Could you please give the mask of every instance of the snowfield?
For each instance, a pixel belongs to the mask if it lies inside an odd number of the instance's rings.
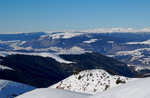
[[[141,44],[150,45],[150,39],[145,41],[139,42],[129,42],[125,44],[128,44],[130,45],[135,44]]]
[[[150,98],[150,87],[149,82],[150,84],[150,78],[141,78],[143,79],[138,79],[123,85],[118,86],[108,90],[104,92],[101,92],[95,95],[94,95],[91,97],[89,98]]]
[[[6,80],[0,80],[0,98],[14,98],[16,96],[29,91],[35,89],[35,87],[30,86],[23,84],[19,83]]]
[[[62,89],[78,92],[94,94],[100,91],[104,91],[111,88],[116,86],[120,84],[123,84],[127,82],[132,79],[126,77],[120,76],[115,76],[117,75],[113,76],[111,75],[105,71],[100,69],[96,69],[92,70],[89,70],[83,71],[78,74],[73,75],[67,78],[52,86],[50,87],[53,88]]]
[[[38,89],[32,91],[24,94],[17,97],[15,98],[150,98],[150,87],[149,82],[150,84],[150,78],[142,78],[140,79],[136,79],[125,84],[115,87],[103,92],[98,92],[98,93],[93,95],[81,93],[73,92],[65,90],[57,89],[48,88]]]
[[[37,89],[30,92],[24,94],[17,97],[15,98],[86,98],[92,95],[88,94],[86,94],[74,92],[64,90],[49,88],[40,88],[42,89]]]
[[[87,43],[87,44],[96,42],[98,39],[91,39],[87,41],[83,41],[83,43]]]
[[[82,33],[70,32],[65,32],[61,33],[52,33],[48,35],[45,35],[41,36],[39,40],[43,40],[45,38],[60,39],[58,38],[66,39],[71,38],[77,36],[82,35]]]
[[[131,65],[140,65],[138,66],[144,65],[149,66],[150,64],[150,55],[149,57],[150,53],[150,48],[140,48],[142,49],[138,49],[127,51],[120,51],[116,53],[113,57],[118,57],[129,56],[128,59],[128,63]],[[138,62],[138,64],[133,64],[134,62]]]
[[[79,47],[75,46],[71,47],[73,48],[67,49],[63,49],[56,53],[57,54],[82,54],[86,52],[90,52],[91,51],[86,51],[83,49]]]

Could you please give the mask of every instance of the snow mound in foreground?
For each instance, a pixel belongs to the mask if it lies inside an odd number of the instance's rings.
[[[5,80],[0,80],[0,98],[14,98],[16,96],[29,91],[35,89],[35,87],[30,86],[23,84],[11,81]]]
[[[64,90],[49,88],[40,88],[42,89],[37,89],[30,92],[24,94],[17,97],[15,98],[86,98],[90,96],[90,94],[86,94],[73,92]]]
[[[104,91],[108,89],[116,86],[120,84],[123,84],[133,79],[130,79],[126,77],[114,75],[115,76],[111,75],[105,71],[100,69],[92,69],[94,70],[90,70],[82,71],[79,73],[73,75],[67,78],[52,86],[50,87],[52,88],[63,89],[77,92],[88,93],[92,94],[96,93],[100,91]]]
[[[16,98],[150,98],[150,87],[149,82],[150,84],[150,78],[142,78],[140,79],[136,79],[127,83],[123,85],[118,86],[103,92],[100,92],[94,95],[87,94],[74,92],[59,89],[55,89],[48,87],[50,88],[37,89],[32,91],[19,96]]]
[[[150,78],[141,78],[143,79],[138,79],[128,83],[127,84],[118,86],[108,90],[104,92],[101,92],[95,95],[94,95],[91,97],[89,98],[150,98],[150,87],[149,82],[150,84]]]

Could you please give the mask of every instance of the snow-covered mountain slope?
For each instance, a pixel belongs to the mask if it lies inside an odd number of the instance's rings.
[[[133,66],[135,67],[135,71],[140,72],[138,71],[145,70],[150,70],[150,66]]]
[[[33,52],[34,51],[39,52],[43,52],[43,51],[47,52],[51,51],[52,52],[57,52],[65,54],[69,53],[70,54],[78,53],[82,53],[86,51],[92,51],[101,53],[105,55],[114,55],[117,60],[125,61],[125,63],[127,63],[131,65],[150,65],[150,62],[146,62],[149,60],[149,52],[148,54],[146,53],[150,51],[143,52],[145,53],[140,56],[146,56],[141,58],[140,58],[135,55],[132,56],[133,58],[131,63],[130,57],[126,57],[126,58],[122,55],[116,57],[117,53],[117,52],[138,50],[139,49],[150,48],[150,37],[149,28],[145,28],[140,30],[138,30],[131,28],[98,28],[98,29],[83,31],[66,31],[56,32],[46,33],[42,32],[36,33],[23,34],[15,35],[1,35],[0,38],[0,50],[4,51],[8,50],[15,51]],[[138,64],[137,62],[136,64],[137,60],[134,58],[139,58]],[[7,36],[9,36],[9,39],[7,39]],[[26,38],[28,39],[23,39]]]
[[[15,98],[86,98],[92,95],[88,94],[86,94],[74,92],[64,90],[49,88],[43,88],[41,89],[37,89],[30,92],[24,94],[17,97]]]
[[[41,36],[39,40],[43,40],[43,39],[47,38],[51,39],[49,38],[54,39],[60,39],[58,38],[66,39],[74,37],[80,35],[84,34],[83,33],[71,32],[61,32],[55,33],[55,32],[48,35],[45,35]]]
[[[24,94],[17,97],[15,98],[149,98],[150,96],[150,87],[149,82],[150,84],[150,78],[142,78],[140,79],[136,79],[127,83],[123,85],[118,85],[120,86],[115,87],[103,92],[98,92],[97,94],[91,95],[81,93],[77,93],[69,91],[57,89],[48,88],[38,89],[32,91]]]
[[[145,41],[139,42],[129,42],[125,44],[128,44],[132,45],[137,44],[141,44],[150,45],[150,39]]]
[[[94,70],[89,70],[83,71],[77,74],[75,74],[67,78],[52,86],[50,87],[52,88],[63,89],[77,92],[90,93],[92,94],[100,91],[104,91],[115,86],[120,85],[118,84],[123,84],[127,82],[132,79],[126,77],[120,76],[113,76],[106,72],[106,71],[100,69],[96,69]]]
[[[150,48],[149,41],[150,43],[150,35],[148,32],[142,33],[144,32],[138,33],[129,33],[130,29],[132,31],[129,27],[127,30],[120,28],[113,29],[109,30],[106,30],[100,29],[99,34],[96,30],[96,32],[72,32],[55,32],[45,35],[42,36],[38,38],[33,39],[29,41],[27,41],[22,44],[13,44],[12,48],[14,49],[12,50],[19,51],[20,49],[23,51],[42,51],[49,52],[49,51],[62,53],[65,54],[70,53],[68,54],[75,53],[82,53],[86,51],[92,51],[101,53],[105,55],[114,55],[116,56],[118,52],[127,51],[133,51],[139,49]],[[115,57],[119,60],[126,60],[125,63],[132,65],[133,65],[122,55]],[[147,58],[149,55],[148,56],[145,52],[144,56]],[[141,63],[138,64],[140,65],[145,65],[143,62]],[[135,63],[138,62],[133,60],[134,64]],[[132,56],[135,58],[138,56]],[[76,50],[76,52],[72,52],[75,50]],[[100,31],[105,31],[103,32],[103,33]]]
[[[121,61],[126,62],[128,62],[128,64],[133,65],[144,65],[149,66],[150,64],[150,55],[149,57],[150,53],[150,48],[141,48],[139,49],[132,50],[126,51],[120,51],[115,54],[114,57],[119,59],[119,58],[123,58],[125,59],[120,59]]]
[[[29,33],[20,33],[16,34],[18,33],[14,34],[13,33],[9,34],[5,34],[7,33],[3,34],[0,34],[0,49],[5,50],[10,49],[19,50],[23,49],[26,50],[30,50],[28,48],[18,47],[18,45],[20,45],[24,43],[29,40],[31,40],[35,38],[39,37],[46,34],[45,32],[31,32]]]
[[[35,87],[30,86],[23,84],[19,83],[6,80],[0,80],[0,98],[14,98],[16,96],[29,91],[35,89]]]
[[[150,87],[149,82],[150,84],[150,78],[140,78],[142,79],[137,79],[128,83],[127,84],[118,86],[108,90],[104,92],[101,92],[97,94],[90,97],[91,98],[150,98]]]
[[[58,52],[56,53],[59,54],[82,54],[86,52],[90,52],[91,51],[86,51],[83,49],[79,47],[75,46],[69,49],[62,49]]]

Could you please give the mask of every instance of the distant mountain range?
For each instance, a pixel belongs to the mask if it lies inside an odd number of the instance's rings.
[[[149,57],[150,46],[149,42],[150,37],[150,33],[149,32],[139,31],[137,33],[136,29],[133,33],[133,30],[125,30],[121,28],[123,30],[121,31],[120,32],[119,28],[117,29],[105,30],[102,32],[100,32],[100,30],[93,31],[93,32],[89,31],[83,32],[54,32],[50,33],[40,32],[29,33],[17,34],[1,34],[0,41],[0,53],[12,51],[19,52],[54,52],[60,54],[77,54],[84,53],[88,51],[97,52],[102,54],[113,58],[128,64],[129,65],[134,67],[138,66],[136,69],[139,71],[143,72],[144,69],[148,70],[145,72],[150,72],[149,67],[145,67],[150,65],[150,60],[149,62],[150,56]],[[108,32],[104,32],[104,31],[106,31]]]
[[[44,52],[42,51],[51,52],[56,52],[65,54],[70,53],[70,54],[75,53],[82,53],[85,51],[92,51],[101,53],[108,56],[113,57],[116,59],[129,64],[129,65],[133,65],[146,66],[150,65],[149,59],[149,54],[150,46],[149,42],[150,37],[150,33],[146,32],[146,33],[141,32],[135,33],[118,33],[120,32],[114,33],[116,32],[110,33],[96,33],[78,32],[56,32],[52,33],[40,36],[27,41],[17,42],[7,46],[6,47],[4,43],[3,45],[7,48],[8,47],[10,47],[9,50],[18,51],[37,51]],[[135,53],[137,50],[138,54]]]
[[[128,82],[128,79],[135,77],[146,77],[150,76],[150,55],[150,33],[146,32],[139,32],[135,31],[131,32],[126,32],[133,30],[129,29],[125,32],[121,32],[125,29],[113,29],[113,32],[98,32],[98,30],[94,32],[89,31],[85,32],[54,32],[50,33],[40,32],[31,33],[15,34],[0,34],[0,79],[4,79],[26,84],[27,86],[30,85],[32,87],[48,87],[52,85],[53,88],[57,88],[79,92],[89,93],[93,93],[106,90],[115,86],[119,84]],[[66,92],[62,90],[58,90],[58,92]],[[51,92],[54,89],[48,88]],[[83,94],[83,96],[89,96],[90,95]],[[17,95],[22,93],[18,91]],[[112,76],[116,74],[118,76]],[[78,93],[72,93],[73,95]],[[11,94],[14,96],[17,94]]]
[[[15,44],[21,44],[27,41],[31,40],[35,38],[37,38],[41,36],[47,34],[44,32],[34,32],[30,33],[26,33],[12,34],[0,34],[0,50],[10,50],[15,49],[12,47],[17,45]]]

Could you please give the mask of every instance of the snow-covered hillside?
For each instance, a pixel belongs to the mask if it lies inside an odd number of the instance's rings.
[[[121,59],[121,61],[126,62],[128,62],[128,64],[133,65],[147,65],[145,66],[149,65],[148,66],[150,65],[150,55],[149,57],[150,53],[150,48],[140,48],[142,49],[138,49],[127,51],[121,51],[117,52],[114,56],[115,58],[119,58],[122,57],[123,58],[124,57],[126,59]]]
[[[83,71],[77,74],[71,76],[52,86],[50,87],[52,88],[63,89],[77,92],[90,93],[92,94],[100,91],[104,91],[115,86],[120,85],[118,84],[123,84],[127,82],[129,81],[127,80],[132,80],[126,77],[118,76],[113,76],[106,72],[106,71],[100,69],[96,69],[94,70],[89,70]]]
[[[137,44],[141,44],[150,45],[150,39],[145,41],[139,42],[129,42],[125,44],[128,44],[132,45]]]
[[[141,48],[142,52],[144,48],[149,48],[150,50],[150,33],[149,33],[145,31],[149,29],[137,30],[130,28],[105,28],[107,29],[101,28],[102,29],[98,29],[82,32],[84,31],[77,32],[73,31],[67,32],[68,31],[60,32],[53,32],[46,35],[43,35],[39,37],[25,42],[25,41],[18,44],[15,43],[11,45],[11,50],[16,51],[20,51],[18,50],[25,51],[30,51],[43,52],[43,51],[47,52],[51,51],[52,52],[57,52],[67,54],[67,53],[71,54],[78,53],[82,53],[88,51],[92,51],[101,53],[105,55],[114,55],[117,60],[120,60],[131,65],[133,65],[134,62],[136,66],[137,65],[136,62],[137,62],[136,58],[139,57],[138,54],[133,55],[132,63],[131,64],[129,60],[128,62],[128,57],[124,58],[126,57],[123,56],[127,54],[126,53],[122,51],[127,51],[130,53],[135,51],[139,51]],[[148,60],[142,60],[140,57],[141,62],[137,64],[141,66],[150,64],[150,63],[146,64],[148,62],[144,62]],[[146,52],[142,53],[141,57],[142,56],[144,55],[147,59],[149,55],[145,54],[149,51],[146,50]],[[118,53],[121,54],[119,53],[124,54],[118,56]],[[74,51],[75,49],[75,53]]]
[[[128,83],[127,84],[118,86],[108,90],[104,92],[101,92],[97,94],[90,97],[91,98],[150,98],[150,87],[149,82],[150,84],[150,78],[140,78],[142,79],[138,79]]]
[[[92,95],[81,93],[74,92],[58,89],[46,88],[33,90],[33,91],[26,93],[15,98],[149,98],[150,96],[150,87],[149,82],[150,84],[150,78],[139,78],[141,79],[136,79],[127,83],[123,85],[118,85],[120,86],[115,87],[103,92],[99,92],[96,94]]]
[[[86,94],[74,92],[64,90],[49,88],[43,88],[41,89],[37,89],[30,92],[24,94],[17,97],[15,98],[86,98],[92,95],[88,94]]]
[[[29,91],[35,89],[35,87],[30,86],[23,84],[19,83],[6,80],[0,80],[0,98],[14,98],[16,96]]]
[[[80,35],[82,35],[82,33],[72,32],[68,32],[56,33],[54,32],[49,35],[45,35],[41,36],[39,40],[43,40],[45,38],[57,39],[61,38],[66,39],[74,37]]]

